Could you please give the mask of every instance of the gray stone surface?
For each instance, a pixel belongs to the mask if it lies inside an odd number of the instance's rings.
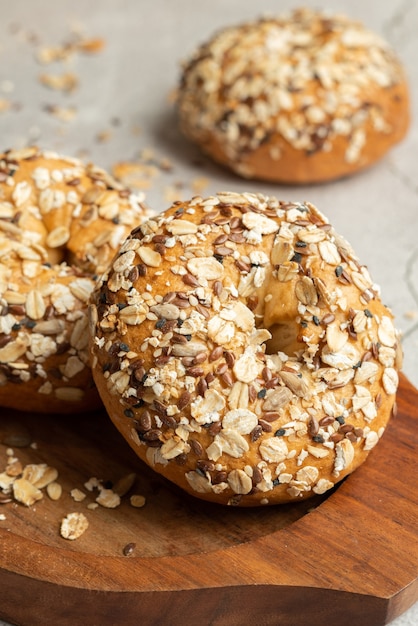
[[[350,242],[381,288],[384,299],[396,315],[397,326],[402,330],[405,356],[404,373],[418,387],[418,185],[417,180],[418,124],[414,121],[406,140],[373,168],[351,178],[321,186],[294,188],[242,181],[210,163],[180,137],[170,97],[180,73],[180,62],[192,52],[195,46],[218,28],[266,13],[272,13],[296,7],[290,0],[260,0],[256,3],[249,0],[105,0],[90,2],[78,0],[15,0],[9,3],[2,0],[0,27],[0,102],[11,101],[11,110],[0,113],[0,149],[34,143],[69,155],[82,156],[110,169],[118,161],[136,159],[144,149],[152,149],[158,161],[168,157],[173,167],[171,172],[157,171],[146,194],[147,203],[157,211],[166,209],[174,186],[185,199],[207,178],[204,194],[222,190],[259,191],[286,199],[310,200],[315,203]],[[327,9],[346,13],[361,20],[390,41],[405,64],[409,76],[413,103],[418,101],[418,2],[414,0],[329,0]],[[73,37],[75,32],[105,39],[105,49],[94,55],[77,54],[65,61],[42,66],[35,59],[40,47],[59,45]],[[40,73],[59,74],[65,71],[73,73],[79,78],[79,86],[70,94],[46,88],[39,80]],[[417,604],[391,624],[395,626],[410,626],[418,624]],[[50,113],[51,107],[75,108],[74,119],[64,122]],[[304,0],[303,5],[318,7],[317,0]]]

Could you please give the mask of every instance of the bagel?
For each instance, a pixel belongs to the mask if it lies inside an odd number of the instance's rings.
[[[94,380],[112,421],[142,460],[187,492],[200,498],[224,504],[249,506],[297,500],[325,492],[361,464],[382,435],[394,406],[401,352],[391,313],[381,302],[377,288],[347,242],[337,234],[325,218],[312,204],[285,202],[258,194],[221,193],[210,198],[180,202],[134,229],[93,291],[90,309],[92,364]]]
[[[103,272],[131,229],[142,220],[146,211],[137,198],[98,167],[83,164],[79,161],[31,147],[20,150],[9,150],[0,156],[0,406],[35,412],[68,412],[97,408],[101,403],[89,368],[88,331],[88,302],[96,274]]]
[[[245,178],[292,184],[319,183],[352,174],[377,161],[406,134],[409,124],[409,97],[407,81],[402,65],[387,43],[360,23],[340,15],[330,15],[310,9],[300,9],[282,17],[267,18],[223,29],[198,48],[183,68],[178,94],[178,110],[180,126],[184,134],[215,160]]]

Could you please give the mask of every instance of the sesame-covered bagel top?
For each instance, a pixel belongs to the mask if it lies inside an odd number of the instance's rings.
[[[323,215],[311,203],[293,203],[248,193],[220,193],[212,197],[175,203],[169,210],[141,224],[126,240],[93,294],[91,309],[92,363],[94,379],[111,418],[138,455],[153,468],[190,493],[207,500],[245,506],[286,501],[323,493],[362,463],[382,435],[394,404],[401,356],[391,314],[383,304],[365,266],[360,264],[348,243],[336,233]]]
[[[360,23],[340,15],[330,15],[309,9],[300,9],[282,17],[270,17],[226,28],[198,48],[184,67],[179,93],[179,113],[181,126],[185,134],[195,141],[211,156],[244,177],[291,183],[319,182],[349,174],[374,162],[405,135],[409,122],[409,96],[404,72],[399,61],[387,43]]]
[[[100,402],[89,368],[87,306],[97,272],[102,272],[133,227],[143,219],[145,212],[138,199],[98,167],[32,147],[19,150],[11,150],[0,155],[0,405],[30,411],[67,412],[100,406]]]

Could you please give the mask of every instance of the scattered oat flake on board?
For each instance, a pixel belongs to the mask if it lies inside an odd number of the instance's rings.
[[[172,203],[178,200],[181,200],[183,195],[181,191],[181,186],[177,184],[173,185],[169,185],[164,188],[164,192],[163,195],[165,201],[169,203]]]
[[[101,38],[79,38],[74,41],[62,45],[54,46],[44,46],[38,49],[36,56],[37,61],[41,64],[45,65],[59,61],[65,61],[76,52],[87,54],[96,54],[102,51],[105,46],[105,40]]]
[[[64,107],[56,105],[48,105],[44,108],[46,112],[52,115],[61,121],[67,122],[72,121],[76,117],[77,113],[77,109],[74,107]]]
[[[100,493],[96,499],[96,502],[100,505],[106,508],[117,508],[120,504],[120,496],[110,489],[102,489]]]
[[[112,136],[112,132],[109,130],[102,130],[104,131],[100,131],[96,136],[96,138],[97,142],[102,143],[104,143],[110,140]]]
[[[59,500],[62,494],[62,488],[60,484],[54,481],[50,483],[49,483],[46,488],[47,493],[50,499],[54,501]]]
[[[79,81],[77,76],[73,73],[53,74],[48,74],[44,73],[39,76],[40,83],[49,88],[54,90],[66,92],[70,93],[75,90],[78,86]]]
[[[404,313],[404,317],[407,319],[412,320],[414,320],[418,318],[418,310],[409,310]]]
[[[101,487],[101,482],[95,477],[90,477],[89,480],[84,483],[84,487],[90,492]]]
[[[70,493],[71,497],[75,500],[73,501],[80,502],[82,501],[86,498],[86,494],[80,490],[76,488],[75,488],[70,491]]]
[[[101,52],[104,48],[106,43],[103,38],[90,38],[88,39],[82,39],[76,43],[76,49],[84,53],[91,54],[96,54]]]
[[[44,46],[39,49],[36,54],[36,58],[38,62],[45,65],[53,62],[65,60],[72,52],[71,46],[66,45],[64,46]]]
[[[88,528],[89,524],[87,519],[83,513],[74,512],[69,514],[61,520],[60,532],[61,536],[65,539],[72,540],[78,539]]]
[[[141,508],[145,505],[146,501],[145,497],[143,495],[135,494],[137,495],[132,495],[130,498],[130,504],[135,508]]]
[[[134,187],[140,189],[148,189],[151,185],[152,179],[158,174],[158,170],[155,165],[146,164],[135,162],[122,161],[113,165],[112,172],[114,177],[128,187]]]
[[[194,193],[200,195],[203,193],[208,186],[210,182],[208,178],[204,177],[198,177],[194,179],[193,179],[191,184],[191,188]]]
[[[0,113],[6,112],[7,111],[11,109],[12,105],[11,101],[8,99],[4,98],[0,98]]]
[[[29,507],[39,500],[43,498],[42,492],[27,480],[23,478],[19,478],[13,482],[13,493],[15,500]]]

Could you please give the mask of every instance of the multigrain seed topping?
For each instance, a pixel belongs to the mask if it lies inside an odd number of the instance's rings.
[[[50,403],[51,399],[62,404],[83,401],[92,384],[88,365],[87,306],[96,273],[103,271],[119,246],[133,227],[141,221],[145,213],[141,200],[98,167],[30,147],[19,150],[11,150],[0,155],[0,405],[39,410],[43,408],[54,410],[59,405]],[[25,394],[14,392],[17,384],[26,385],[27,395],[37,394],[36,406],[31,405]]]
[[[366,129],[369,124],[377,133],[388,134],[392,129],[391,121],[382,112],[378,96],[372,97],[371,92],[382,93],[400,82],[404,77],[399,62],[386,42],[359,23],[340,15],[330,15],[307,9],[299,9],[286,16],[275,18],[269,17],[222,30],[200,47],[184,67],[179,93],[179,113],[184,132],[199,143],[206,144],[209,134],[214,136],[238,172],[245,176],[251,176],[242,157],[258,148],[278,134],[295,149],[307,154],[331,151],[334,143],[340,136],[347,140],[345,159],[347,163],[357,163],[366,145]],[[282,157],[280,146],[272,145],[270,158],[279,161]]]
[[[261,499],[266,503],[324,493],[360,463],[383,434],[393,404],[401,353],[391,314],[381,302],[378,288],[349,245],[312,204],[280,201],[259,194],[226,192],[207,198],[175,203],[172,208],[137,227],[128,238],[94,292],[90,313],[94,378],[111,417],[141,457],[153,468],[201,497],[245,505]]]

